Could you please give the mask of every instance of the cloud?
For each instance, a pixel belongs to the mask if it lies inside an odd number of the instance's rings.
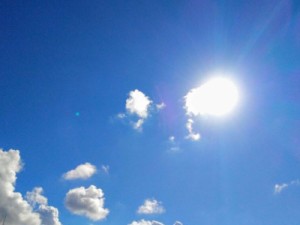
[[[294,180],[288,183],[276,184],[275,183],[274,190],[274,194],[280,194],[283,190],[288,188],[288,187],[296,185],[297,186],[299,186],[300,184],[300,180]]]
[[[65,201],[65,205],[68,210],[74,214],[84,216],[94,221],[105,219],[109,213],[109,210],[104,208],[104,194],[102,190],[93,185],[91,185],[91,186],[87,188],[81,187],[69,190],[70,191],[66,194]]]
[[[182,225],[184,224],[178,221],[177,221],[173,224],[176,225]]]
[[[180,148],[176,140],[175,136],[170,136],[168,139],[168,140],[169,147],[168,152],[172,153],[181,151],[180,150]]]
[[[145,121],[149,116],[151,111],[153,112],[154,107],[156,108],[156,112],[160,111],[161,110],[166,107],[165,103],[161,102],[160,104],[154,104],[152,100],[141,91],[137,89],[136,89],[129,92],[128,97],[126,100],[125,109],[126,107],[126,113],[121,113],[117,114],[116,118],[123,120],[123,119],[127,119],[135,130],[140,131],[142,131],[142,128]]]
[[[136,89],[129,92],[128,97],[126,100],[125,109],[126,107],[126,113],[121,113],[117,114],[117,118],[122,120],[127,119],[134,129],[138,131],[142,131],[143,125],[145,121],[149,116],[151,111],[157,112],[161,110],[166,107],[165,103],[163,102],[162,102],[158,104],[154,104],[152,100],[141,91],[137,89]],[[155,109],[157,110],[152,110]]]
[[[147,221],[143,219],[139,221],[134,221],[128,225],[164,225],[164,224],[157,221],[152,220],[154,221]]]
[[[187,134],[186,139],[189,139],[194,141],[198,141],[200,138],[201,137],[199,133],[195,133],[193,130],[193,125],[194,121],[190,118],[189,118],[186,124],[186,127],[188,131],[188,136]]]
[[[174,136],[171,136],[170,135],[169,140],[172,144],[175,140],[175,137]]]
[[[109,174],[109,169],[111,168],[107,165],[102,165],[102,167],[101,167],[103,171],[105,174]]]
[[[6,214],[6,225],[17,225],[24,224],[37,225],[41,225],[41,221],[38,213],[34,212],[32,208],[28,202],[24,200],[21,194],[15,191],[15,185],[17,177],[16,175],[22,168],[22,164],[19,151],[15,150],[4,151],[0,149],[0,207],[1,217],[3,214],[3,218]]]
[[[38,204],[47,205],[48,203],[48,199],[44,196],[42,195],[43,191],[43,188],[39,187],[35,187],[32,192],[27,192],[26,194],[26,198],[29,203],[34,207],[35,207],[37,203]]]
[[[277,194],[281,193],[282,191],[283,190],[289,186],[288,184],[284,183],[282,184],[275,184],[274,189],[274,193]]]
[[[129,95],[129,96],[126,101],[126,109],[129,113],[134,114],[135,114],[139,117],[144,119],[148,117],[148,111],[149,107],[152,102],[149,98],[148,96],[147,96],[142,92],[136,89],[136,90],[130,92]]]
[[[144,119],[138,119],[138,121],[134,123],[133,124],[134,129],[139,130],[143,129],[142,128],[143,122],[144,124]]]
[[[35,187],[31,192],[27,192],[26,194],[26,198],[33,208],[36,208],[35,212],[39,213],[40,217],[42,221],[42,225],[62,225],[60,221],[59,220],[59,213],[58,209],[52,206],[48,206],[48,200],[45,196],[41,195],[43,194],[43,188],[39,187]]]
[[[117,118],[122,119],[126,117],[126,114],[122,113],[119,113],[117,116]]]
[[[142,214],[160,214],[165,212],[165,210],[163,206],[162,207],[162,203],[154,199],[146,199],[143,204],[138,208],[137,213]]]
[[[157,110],[161,110],[165,108],[166,106],[167,105],[163,102],[159,104],[156,104],[156,108]]]
[[[63,174],[63,178],[66,180],[83,179],[87,179],[94,175],[97,171],[96,167],[93,165],[89,163],[85,163],[78,166],[74,169],[67,172],[68,173]]]
[[[52,206],[44,205],[40,205],[37,211],[40,215],[40,217],[42,221],[42,225],[61,225],[61,222],[59,220],[59,214],[58,209]]]

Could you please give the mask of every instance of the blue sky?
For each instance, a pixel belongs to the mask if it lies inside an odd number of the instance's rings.
[[[300,2],[296,0],[274,1],[91,1],[75,1],[69,2],[51,1],[1,1],[0,6],[0,149],[0,222],[6,216],[6,225],[28,224],[35,225],[88,225],[92,224],[117,225],[267,225],[298,225],[300,221],[300,151],[299,147],[300,117]],[[233,111],[224,117],[189,115],[185,106],[187,93],[212,77],[216,72],[227,75],[237,86],[240,94],[238,103]],[[199,138],[189,138],[191,133],[199,134]],[[192,131],[186,127],[191,120]],[[136,107],[136,100],[143,105]]]

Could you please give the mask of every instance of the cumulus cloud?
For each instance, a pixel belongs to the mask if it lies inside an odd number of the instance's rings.
[[[26,194],[26,198],[28,201],[32,206],[32,207],[36,208],[36,212],[40,215],[40,219],[42,220],[42,225],[62,225],[60,221],[59,220],[59,212],[57,208],[48,205],[48,200],[45,196],[41,195],[43,194],[43,188],[39,187],[35,187],[31,192],[27,192]]]
[[[152,100],[142,92],[136,89],[137,90],[130,91],[128,97],[126,101],[126,109],[128,114],[134,115],[138,117],[138,119],[136,122],[132,122],[133,126],[133,128],[140,131],[142,130],[142,126],[147,118],[149,114],[151,103],[152,105]],[[121,120],[127,116],[123,113],[119,113],[118,116]]]
[[[85,216],[90,219],[94,221],[105,219],[109,213],[109,210],[104,208],[104,194],[102,190],[93,185],[91,185],[91,186],[87,188],[81,187],[69,190],[65,198],[65,205],[68,210],[72,213],[78,215]]]
[[[186,124],[186,127],[188,131],[188,136],[187,134],[186,138],[194,141],[198,141],[200,138],[201,137],[200,134],[193,131],[193,125],[194,121],[190,118],[189,118]]]
[[[68,173],[63,174],[63,178],[67,180],[82,179],[87,179],[94,175],[97,171],[97,167],[89,163],[85,163],[78,166],[74,169],[67,172]]]
[[[139,221],[134,221],[128,225],[164,225],[164,224],[157,221],[151,220],[153,221],[147,221],[143,219]]]
[[[146,199],[143,204],[138,208],[137,213],[142,214],[160,214],[165,212],[165,210],[163,206],[162,207],[162,203],[154,199]]]
[[[154,104],[152,100],[141,91],[137,89],[134,90],[130,91],[126,100],[125,109],[126,107],[126,113],[119,113],[116,118],[123,119],[128,119],[134,129],[138,131],[141,131],[144,123],[147,118],[149,117],[151,109],[155,107],[158,112],[167,106],[163,102],[159,104]],[[132,116],[136,117],[134,120]]]
[[[274,194],[280,194],[283,190],[288,188],[288,187],[296,185],[299,186],[300,184],[300,180],[294,180],[288,183],[276,184],[275,183],[274,190]]]
[[[148,117],[148,111],[149,107],[152,102],[149,98],[148,96],[147,96],[142,92],[136,89],[136,90],[130,92],[129,95],[129,96],[126,101],[126,109],[129,113],[134,114],[135,114],[139,117],[144,119]]]
[[[59,220],[59,213],[58,209],[52,206],[44,205],[40,205],[37,211],[40,215],[41,221],[42,219],[42,225],[61,225],[61,222]]]
[[[17,177],[16,174],[22,169],[22,164],[19,151],[15,150],[4,151],[0,149],[0,210],[1,214],[6,215],[6,221],[5,221],[7,225],[17,225],[24,224],[37,225],[41,225],[41,220],[39,214],[33,211],[33,210],[29,203],[23,198],[21,194],[15,191],[15,185]]]
[[[26,194],[26,198],[29,203],[34,207],[38,204],[47,205],[48,203],[48,199],[44,196],[42,195],[43,191],[43,188],[41,187],[36,187],[32,190],[34,191],[28,192]]]

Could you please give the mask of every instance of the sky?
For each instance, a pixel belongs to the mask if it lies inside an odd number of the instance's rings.
[[[300,225],[300,140],[300,2],[296,0],[213,1],[209,0],[175,1],[123,1],[119,0],[103,1],[4,1],[0,3],[0,214],[0,222],[9,225],[235,225]],[[190,102],[197,102],[198,97],[190,98],[204,83],[217,76],[224,77],[234,84],[238,92],[238,100],[231,111],[221,116],[190,108]],[[209,99],[209,104],[214,104],[215,99]]]

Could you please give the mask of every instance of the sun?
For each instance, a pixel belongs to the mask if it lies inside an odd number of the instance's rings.
[[[222,116],[227,114],[233,110],[237,104],[239,99],[239,94],[238,89],[234,83],[230,79],[223,77],[216,77],[211,79],[210,79],[199,87],[191,90],[185,97],[185,107],[188,114],[197,115],[205,115]]]

